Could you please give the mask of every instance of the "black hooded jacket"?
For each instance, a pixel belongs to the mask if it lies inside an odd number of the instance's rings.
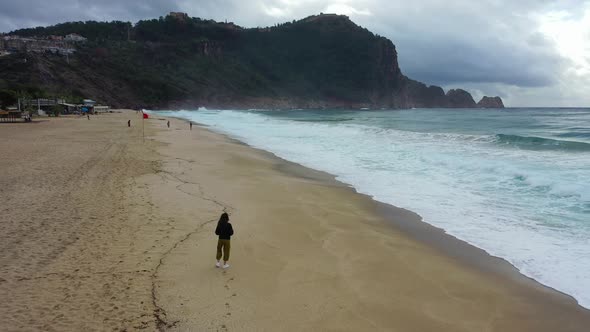
[[[231,237],[234,233],[231,223],[227,223],[222,225],[218,225],[215,231],[215,234],[219,236],[219,239],[228,240],[230,240]]]

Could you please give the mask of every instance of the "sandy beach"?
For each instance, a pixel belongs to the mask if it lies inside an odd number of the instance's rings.
[[[103,331],[108,330],[241,331],[588,331],[590,312],[576,304],[575,300],[520,275],[508,264],[424,224],[414,213],[378,203],[338,182],[329,175],[293,164],[195,125],[191,131],[185,121],[171,119],[169,129],[164,118],[156,116],[146,121],[144,142],[140,115],[132,111],[92,116],[39,119],[29,124],[0,124],[0,331]],[[231,268],[224,270],[215,268],[215,224],[223,210],[228,212],[236,234],[232,239]]]

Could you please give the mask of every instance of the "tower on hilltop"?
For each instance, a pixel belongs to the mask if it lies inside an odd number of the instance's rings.
[[[170,16],[176,18],[177,20],[184,21],[189,19],[189,17],[187,13],[181,12],[170,12],[168,16]]]

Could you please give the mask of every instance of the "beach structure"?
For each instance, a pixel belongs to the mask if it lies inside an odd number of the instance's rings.
[[[34,99],[22,98],[18,98],[18,110],[21,110],[27,107],[37,108],[37,114],[41,116],[47,115],[46,110],[50,107],[57,105],[63,105],[66,100],[57,98],[53,99],[43,98]]]
[[[91,99],[84,99],[82,104],[67,103],[64,99],[54,98],[55,99],[47,98],[30,99],[26,98],[18,98],[18,109],[21,110],[27,107],[36,108],[38,115],[47,115],[46,111],[56,105],[63,106],[65,113],[89,113],[93,114],[98,112],[105,113],[110,111],[110,106],[106,105],[97,105],[97,102]]]
[[[85,99],[83,100],[83,104],[84,106],[88,106],[92,107],[96,105],[96,101],[89,99]]]
[[[54,98],[56,99],[48,98],[42,98],[34,99],[24,98],[20,98],[19,97],[18,102],[19,107],[34,106],[38,106],[36,107],[40,108],[44,106],[52,106],[65,103],[65,99]]]
[[[80,107],[81,112],[84,114],[93,114],[94,112],[94,106],[96,103],[96,101],[89,99],[85,99],[84,98],[83,103]]]
[[[0,110],[0,122],[16,122],[17,119],[20,119],[20,115],[19,113],[18,118],[15,113],[16,112],[5,110]]]
[[[23,121],[26,122],[30,122],[31,118],[29,114],[25,112],[23,112],[19,110],[0,110],[0,122],[9,122],[11,123]]]
[[[102,105],[95,105],[94,108],[94,112],[97,113],[106,113],[110,111],[110,106]]]
[[[78,106],[77,104],[67,103],[63,103],[59,105],[61,105],[64,107],[65,113],[76,113],[80,110],[78,110]]]

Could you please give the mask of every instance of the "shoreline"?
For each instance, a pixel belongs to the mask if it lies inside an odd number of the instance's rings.
[[[386,220],[387,220],[394,229],[421,243],[425,244],[451,258],[455,259],[466,266],[474,268],[481,272],[490,273],[552,294],[557,297],[561,297],[566,300],[575,302],[578,307],[590,314],[590,309],[580,305],[574,296],[547,285],[523,273],[514,265],[504,258],[490,254],[486,250],[448,233],[444,229],[431,224],[424,221],[422,216],[413,211],[387,203],[376,200],[370,195],[358,192],[353,186],[338,180],[337,176],[323,171],[311,168],[275,155],[273,152],[258,148],[225,134],[210,129],[208,125],[173,116],[158,115],[156,116],[186,122],[190,122],[203,129],[223,137],[229,141],[255,150],[271,159],[276,160],[278,164],[276,169],[291,176],[320,181],[328,185],[346,188],[352,191],[354,195],[358,195],[371,202],[374,206],[374,210]]]
[[[220,185],[224,186],[214,196],[231,203],[237,216],[245,220],[260,219],[248,227],[259,230],[249,234],[245,249],[258,243],[270,249],[284,251],[285,261],[279,257],[267,259],[276,263],[271,266],[257,259],[258,254],[248,253],[248,257],[240,256],[228,272],[227,286],[240,289],[239,295],[246,292],[249,300],[236,307],[254,307],[240,315],[231,312],[231,327],[241,326],[265,330],[280,322],[289,331],[295,326],[313,329],[340,329],[345,330],[382,329],[421,330],[584,331],[590,322],[590,312],[577,304],[574,299],[524,276],[505,261],[494,257],[427,224],[409,221],[405,224],[423,226],[413,235],[431,235],[435,241],[429,244],[407,234],[411,229],[402,230],[394,226],[409,216],[418,217],[414,213],[377,202],[334,179],[330,174],[310,169],[275,156],[270,152],[255,148],[229,137],[198,126],[200,139],[182,143],[189,150],[212,145],[227,158],[221,168],[226,175],[237,173],[240,184],[232,185],[230,178],[210,178],[212,186],[203,186],[205,193]],[[164,142],[178,145],[184,128],[188,127],[185,119],[171,119],[171,132],[162,133]],[[193,315],[178,327],[201,326]],[[464,259],[448,255],[449,249],[468,252]],[[273,312],[274,319],[255,313],[258,309]],[[277,225],[269,224],[276,213],[280,210],[283,220],[276,220]],[[175,286],[180,289],[200,291],[189,284]],[[200,235],[193,242],[207,241],[207,235]],[[311,220],[300,219],[300,213],[305,211]],[[320,322],[326,314],[335,316],[326,322]],[[339,311],[338,304],[348,309],[345,314]],[[305,304],[318,303],[319,307],[310,308]],[[283,195],[277,188],[289,188]],[[265,205],[260,205],[264,199],[271,200]],[[246,264],[246,270],[236,264]],[[257,322],[244,325],[246,320]],[[173,297],[168,297],[172,308]],[[298,302],[303,306],[296,310]],[[230,307],[236,306],[232,300]]]
[[[140,113],[127,111],[84,118],[56,118],[33,125],[5,125],[0,133],[0,168],[0,194],[7,197],[0,220],[0,297],[8,300],[0,302],[0,329],[79,331],[127,330],[272,331],[328,330],[351,331],[585,331],[590,324],[590,314],[570,298],[520,277],[484,270],[447,254],[444,247],[438,248],[411,236],[429,234],[434,244],[449,236],[430,228],[405,231],[395,224],[405,220],[410,225],[428,225],[414,221],[416,214],[379,203],[334,179],[330,174],[303,167],[197,125],[190,130],[184,119],[170,118],[170,129],[159,115],[142,122]],[[228,211],[234,230],[229,270],[215,268],[215,224],[222,211]],[[476,255],[474,261],[493,268],[507,264],[488,264],[489,260]],[[458,252],[474,252],[467,247],[457,247]],[[140,121],[145,124],[145,142]]]

